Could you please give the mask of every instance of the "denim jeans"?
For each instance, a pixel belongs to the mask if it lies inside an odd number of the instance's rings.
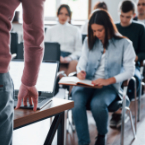
[[[12,141],[13,125],[13,114],[14,110],[13,99],[14,92],[12,80],[9,74],[10,73],[0,73],[0,145],[12,145]]]
[[[74,101],[74,108],[72,109],[73,117],[77,132],[79,145],[85,145],[90,143],[90,139],[88,125],[86,109],[86,105],[89,101],[90,102],[90,106],[94,119],[96,123],[97,129],[99,134],[104,135],[108,132],[108,106],[116,99],[117,95],[116,91],[115,90],[112,86],[107,86],[100,89],[96,89],[79,87],[73,87],[72,93],[72,97]]]

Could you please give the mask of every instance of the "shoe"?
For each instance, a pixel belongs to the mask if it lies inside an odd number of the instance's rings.
[[[107,139],[107,135],[102,135],[98,134],[98,137],[97,135],[95,145],[106,145]]]
[[[122,114],[114,114],[116,113],[112,114],[112,117],[110,121],[110,127],[114,128],[118,128],[121,127],[121,122],[122,124],[121,119]],[[125,115],[125,123],[127,123],[129,119],[129,117],[126,113]]]

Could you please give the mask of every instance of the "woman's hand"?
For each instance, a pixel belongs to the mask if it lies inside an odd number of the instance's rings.
[[[84,80],[86,77],[86,72],[84,71],[82,71],[78,73],[77,76],[80,80]]]
[[[60,59],[60,63],[68,63],[72,60],[71,59],[70,57],[62,57],[61,55]]]
[[[102,78],[92,81],[92,85],[93,84],[97,86],[107,86],[111,84],[116,83],[116,80],[114,77],[107,79],[100,79]]]

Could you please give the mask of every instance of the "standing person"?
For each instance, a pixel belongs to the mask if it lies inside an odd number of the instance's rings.
[[[140,90],[141,77],[140,70],[140,61],[144,60],[145,58],[145,29],[144,25],[133,20],[135,13],[135,6],[134,2],[129,0],[124,0],[126,1],[122,1],[120,5],[120,22],[118,23],[116,23],[118,30],[121,34],[125,36],[131,40],[133,44],[135,52],[136,52],[136,57],[135,62],[136,60],[136,65],[134,77],[136,78],[137,84],[137,93],[139,96]],[[112,114],[112,117],[110,121],[110,126],[113,127],[120,127],[121,123],[121,110],[120,110],[117,112]],[[131,80],[128,87],[128,95],[131,101],[134,97],[134,84]],[[126,122],[129,118],[126,114]]]
[[[12,1],[6,0],[1,0],[0,3],[0,145],[12,145],[13,122],[13,115],[14,111],[13,106],[14,108],[13,99],[13,91],[14,93],[12,80],[9,73],[9,68],[10,70],[9,64],[11,60],[11,55],[9,47],[10,41],[10,36],[9,32],[11,29],[11,22],[13,18],[13,15],[15,10],[21,2],[22,3],[23,11],[23,20],[24,42],[24,58],[25,64],[23,72],[21,81],[22,81],[19,92],[18,97],[18,101],[17,108],[19,108],[21,104],[21,100],[23,99],[24,106],[25,105],[27,105],[26,102],[29,97],[29,102],[31,106],[33,101],[34,106],[33,110],[36,111],[37,105],[38,95],[37,90],[35,86],[37,81],[37,78],[39,71],[40,64],[42,60],[43,54],[43,42],[44,38],[43,25],[43,8],[44,0],[10,0]]]
[[[144,25],[145,23],[145,0],[137,0],[137,10],[138,14],[135,18],[134,16],[134,20],[136,20],[142,22]]]
[[[99,8],[109,11],[108,10],[107,4],[103,1],[100,2],[99,0],[94,6],[93,10],[95,10]],[[83,26],[82,24],[81,31],[81,33],[85,35],[89,34],[88,33],[88,19]]]
[[[81,34],[78,28],[68,23],[71,17],[71,11],[69,6],[65,4],[62,4],[58,9],[57,14],[58,20],[58,24],[57,24],[46,31],[45,40],[45,42],[58,42],[60,45],[61,52],[60,63],[60,70],[64,70],[67,75],[72,72],[76,71],[76,67],[78,58],[80,57],[82,45]]]
[[[98,132],[98,137],[94,145],[106,145],[106,137],[108,130],[108,107],[118,96],[122,99],[122,95],[118,93],[123,91],[120,86],[121,82],[130,78],[133,77],[135,65],[134,67],[135,53],[131,41],[118,34],[117,29],[111,17],[108,12],[104,10],[98,9],[93,12],[91,17],[89,21],[88,30],[88,36],[84,42],[82,54],[78,63],[77,68],[77,77],[82,80],[87,79],[92,80],[92,84],[103,87],[100,89],[87,88],[75,86],[72,90],[72,97],[74,101],[74,108],[72,109],[73,117],[77,132],[79,145],[89,145],[90,141],[88,126],[86,110],[86,106],[88,102],[89,102],[92,113],[95,120]],[[122,72],[123,67],[124,71]]]

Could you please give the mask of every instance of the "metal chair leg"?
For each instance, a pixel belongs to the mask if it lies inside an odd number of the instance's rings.
[[[120,144],[123,145],[124,145],[124,131],[125,123],[125,119],[126,107],[125,109],[126,105],[126,97],[127,87],[124,87],[123,98],[122,112],[122,118],[121,122],[122,120],[121,131],[121,140]]]
[[[138,121],[137,119],[138,123],[140,120],[140,116],[141,104],[141,98],[142,88],[142,84],[140,84],[140,90],[138,98]]]
[[[134,100],[135,106],[135,132],[137,132],[137,100],[138,102],[137,97],[136,84],[136,79],[134,77],[134,85],[135,83],[134,87],[134,91],[135,101]],[[129,110],[130,112],[130,109]]]
[[[136,134],[135,127],[134,127],[132,115],[131,111],[129,107],[126,107],[126,108],[129,112],[131,125],[134,138],[135,140]]]

